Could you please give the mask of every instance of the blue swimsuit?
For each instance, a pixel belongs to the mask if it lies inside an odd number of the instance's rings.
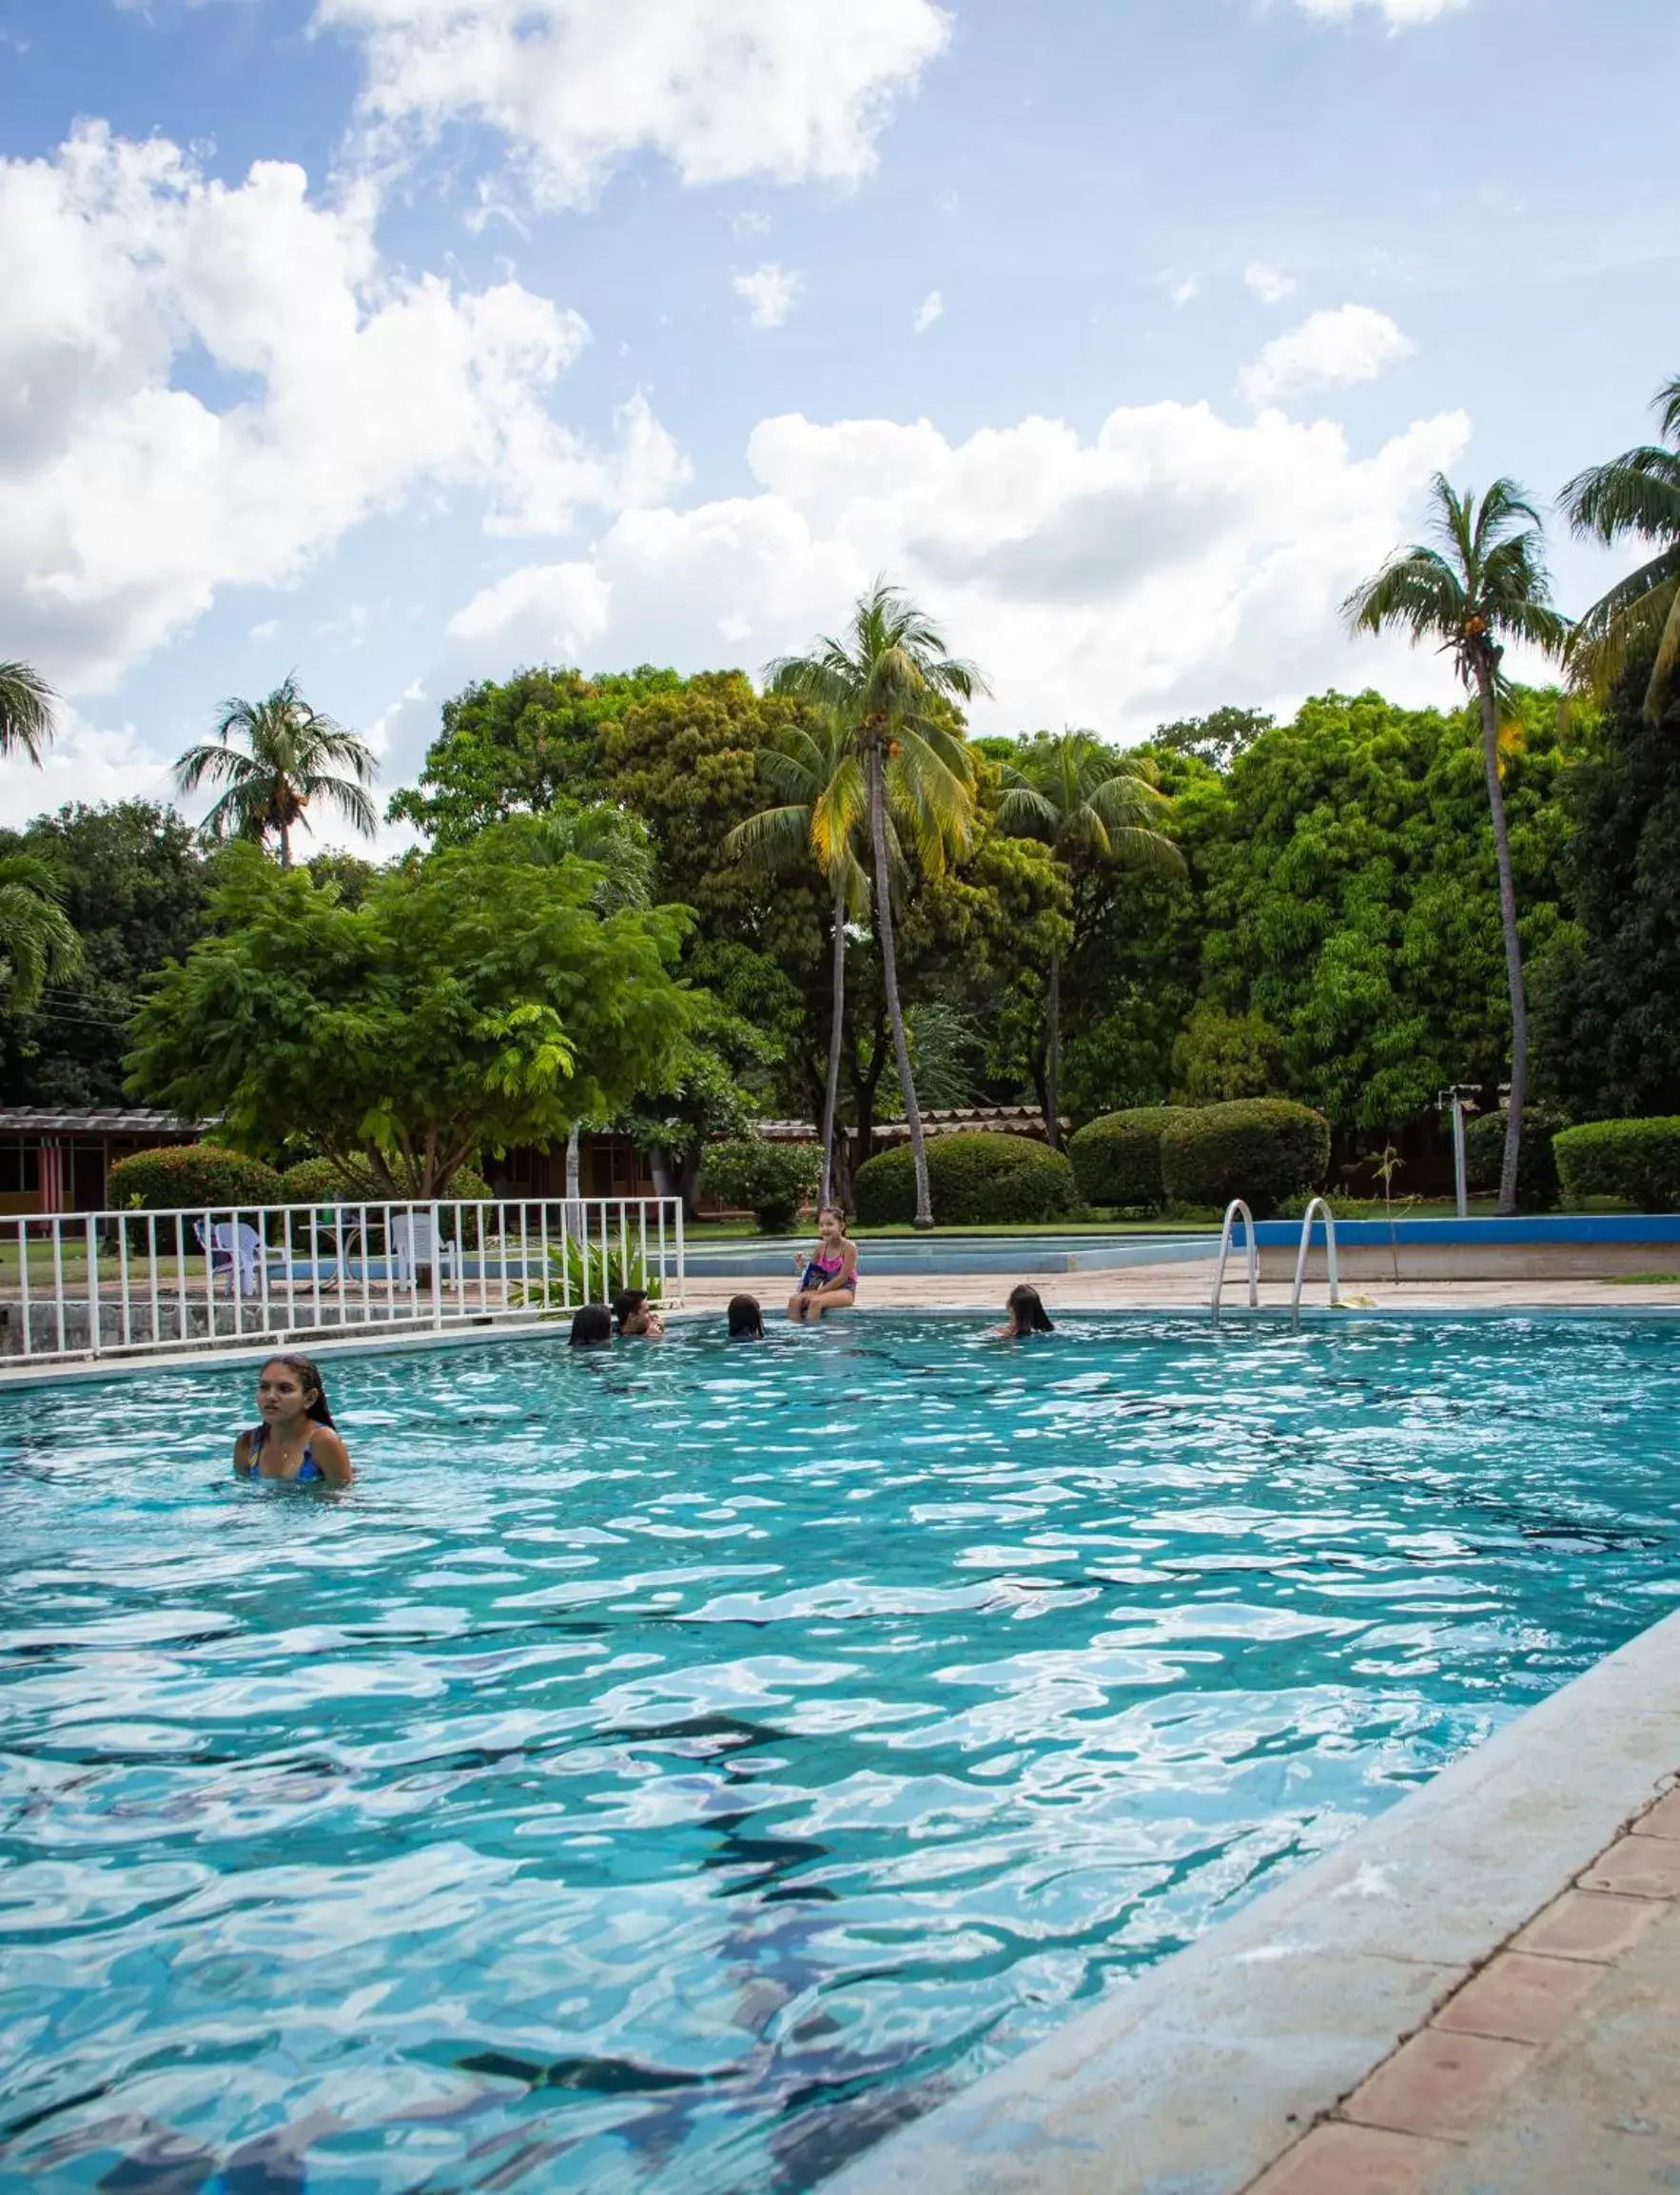
[[[250,1477],[261,1477],[259,1459],[268,1431],[267,1425],[259,1425],[246,1436],[246,1453]],[[306,1440],[299,1470],[293,1482],[324,1481],[324,1475],[313,1460],[312,1439]]]

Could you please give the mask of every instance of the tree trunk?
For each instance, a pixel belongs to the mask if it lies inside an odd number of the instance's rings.
[[[834,1199],[834,1145],[843,1042],[846,936],[845,931],[845,886],[843,878],[836,884],[833,910],[832,1007],[822,1130],[823,1164],[820,1201],[825,1206]]]
[[[290,832],[288,825],[283,819],[279,823],[281,866],[284,870],[288,870],[292,865],[291,857]]]
[[[1481,667],[1478,677],[1486,776],[1498,872],[1501,913],[1512,1020],[1512,1043],[1510,1101],[1497,1209],[1500,1216],[1514,1215],[1517,1208],[1517,1178],[1528,1065],[1528,1029],[1525,985],[1510,841],[1498,767],[1496,704],[1492,672]]]
[[[1049,1048],[1045,1085],[1045,1118],[1047,1147],[1053,1151],[1060,1148],[1060,991],[1061,957],[1059,952],[1052,952],[1049,978]]]
[[[916,1095],[897,983],[886,827],[883,760],[879,739],[871,736],[868,759],[868,785],[870,829],[874,864],[874,892],[876,927],[882,953],[883,980],[914,1166],[916,1189],[915,1228],[925,1231],[934,1226],[921,1116]]]

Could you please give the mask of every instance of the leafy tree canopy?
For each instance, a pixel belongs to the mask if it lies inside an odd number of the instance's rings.
[[[674,972],[689,916],[676,907],[598,913],[599,870],[575,856],[546,859],[530,832],[509,824],[486,831],[471,843],[381,872],[356,907],[302,871],[281,872],[252,853],[231,852],[210,911],[215,931],[164,976],[135,1020],[128,1086],[134,1095],[190,1115],[222,1114],[240,1143],[275,1155],[300,1144],[346,1165],[361,1164],[393,1193],[427,1195],[477,1148],[552,1144],[576,1121],[608,1118],[639,1088],[662,1085],[682,1044],[694,1009]]]

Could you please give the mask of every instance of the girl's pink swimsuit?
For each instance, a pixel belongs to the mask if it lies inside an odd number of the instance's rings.
[[[837,1278],[845,1271],[846,1258],[844,1252],[830,1261],[818,1257],[808,1264],[801,1284],[802,1292],[814,1292],[815,1288],[830,1289],[838,1284],[848,1286],[855,1296],[857,1288],[857,1279],[855,1269],[850,1281],[839,1283]]]

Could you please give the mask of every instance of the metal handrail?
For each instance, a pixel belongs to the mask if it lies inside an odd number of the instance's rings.
[[[1226,1266],[1232,1245],[1236,1219],[1240,1213],[1245,1224],[1246,1272],[1249,1308],[1259,1308],[1258,1251],[1253,1215],[1243,1200],[1235,1199],[1228,1206],[1224,1215],[1211,1305],[1213,1321],[1217,1324],[1220,1317]]]
[[[1322,1213],[1326,1231],[1327,1273],[1330,1307],[1335,1310],[1340,1306],[1338,1267],[1336,1226],[1333,1211],[1324,1197],[1313,1197],[1303,1217],[1291,1299],[1291,1321],[1298,1324],[1316,1213]]]

